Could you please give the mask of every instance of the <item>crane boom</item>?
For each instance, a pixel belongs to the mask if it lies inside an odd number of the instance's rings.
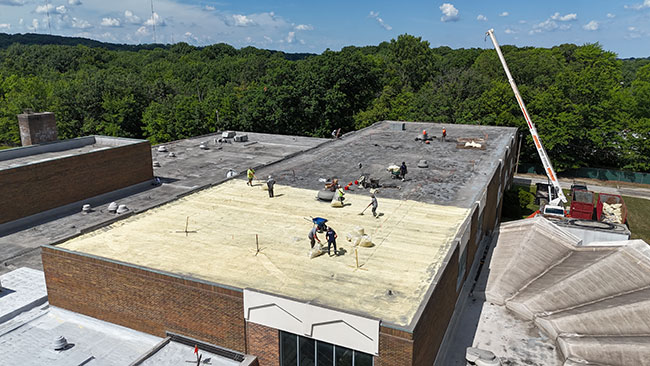
[[[556,191],[558,200],[566,204],[567,200],[563,192],[549,158],[543,146],[540,138],[527,110],[516,84],[510,72],[494,34],[494,29],[489,29],[486,34],[490,37],[504,69],[511,87],[514,93],[528,126],[531,135],[534,141],[536,148],[548,177]],[[551,201],[550,204],[556,205],[560,202],[555,202]]]

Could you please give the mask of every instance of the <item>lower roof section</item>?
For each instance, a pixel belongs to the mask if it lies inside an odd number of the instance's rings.
[[[60,244],[63,248],[165,271],[186,275],[239,288],[250,288],[373,318],[401,326],[409,326],[450,249],[461,224],[468,217],[469,209],[405,200],[384,199],[379,192],[379,213],[384,214],[377,219],[370,214],[358,215],[371,202],[367,196],[348,193],[345,208],[336,208],[315,199],[316,191],[276,184],[275,198],[270,199],[260,184],[249,188],[244,180],[232,180]],[[338,244],[346,253],[337,257],[322,256],[310,259],[308,233],[312,226],[311,217],[325,217],[338,234]],[[358,226],[371,236],[374,247],[358,249],[358,267],[354,249],[344,237]]]

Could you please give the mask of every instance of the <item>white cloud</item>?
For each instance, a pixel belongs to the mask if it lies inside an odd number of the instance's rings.
[[[203,9],[206,11],[214,11],[217,9],[214,6],[206,5],[205,6]]]
[[[149,34],[148,29],[147,27],[143,26],[140,26],[136,32],[136,34],[141,35],[145,35]]]
[[[505,17],[509,16],[509,12],[505,11],[499,14],[500,17]]]
[[[476,19],[479,21],[487,21],[488,19],[487,17],[481,14],[479,14]]]
[[[628,9],[637,10],[641,10],[645,8],[650,8],[650,0],[644,0],[644,2],[642,3],[630,5],[625,5],[624,8]]]
[[[636,27],[631,26],[627,28],[629,32],[630,31],[635,31],[636,29]]]
[[[40,5],[36,7],[35,12],[35,13],[40,14],[45,14],[49,12],[53,12],[55,8],[54,5],[50,4],[45,4],[47,5]]]
[[[63,5],[61,5],[56,7],[56,12],[60,14],[66,14],[67,12],[67,8]]]
[[[243,27],[256,25],[256,24],[254,20],[244,15],[236,14],[232,16],[235,26]]]
[[[295,41],[295,32],[291,31],[290,33],[289,31],[286,39],[287,43],[294,43]]]
[[[185,38],[189,40],[193,41],[197,43],[199,42],[199,38],[194,35],[194,34],[190,32],[186,32],[184,35]]]
[[[120,19],[108,17],[104,17],[106,18],[102,18],[101,25],[101,26],[108,27],[119,27],[121,26],[121,22]]]
[[[314,27],[312,25],[300,24],[294,27],[296,28],[293,29],[304,31],[310,31],[314,29]]]
[[[570,13],[565,15],[561,15],[558,11],[556,13],[552,15],[550,19],[558,21],[566,22],[567,21],[573,21],[577,20],[577,14],[575,13]]]
[[[559,30],[565,31],[571,28],[571,24],[564,24],[558,25],[558,23],[553,20],[549,18],[543,22],[533,25],[532,30],[528,33],[532,34],[536,33],[549,32]]]
[[[566,24],[566,22],[573,21],[577,20],[577,14],[573,13],[562,15],[557,12],[550,17],[544,21],[533,26],[529,33],[530,34],[540,33],[544,32],[557,31],[557,30],[564,31],[571,29],[571,24]],[[560,22],[560,24],[557,23]]]
[[[519,20],[518,23],[521,24],[525,24],[528,22],[525,20]]]
[[[21,27],[24,23],[24,20],[25,19],[21,18],[19,20],[19,24]]]
[[[272,43],[273,41],[274,40],[270,37],[265,35],[263,37],[268,43]]]
[[[595,31],[599,29],[599,24],[597,21],[593,20],[591,20],[591,21],[583,26],[583,30],[584,29],[588,31]]]
[[[126,22],[126,23],[135,24],[139,24],[142,22],[141,21],[140,17],[139,17],[129,10],[125,10],[124,14],[124,18]]]
[[[509,34],[514,34],[517,32],[509,28],[506,28],[504,32],[504,33]]]
[[[455,8],[453,4],[448,3],[444,3],[439,7],[443,15],[441,18],[442,23],[443,22],[458,21],[459,19],[459,13],[458,9]]]
[[[381,27],[388,31],[392,30],[392,26],[389,25],[385,23],[383,19],[380,17],[378,12],[370,11],[369,16],[370,17],[376,19],[376,20]]]
[[[611,13],[607,13],[607,18],[615,18],[616,16],[616,15]]]
[[[0,23],[0,30],[10,30],[11,28],[11,24],[7,23]]]
[[[87,29],[92,27],[92,25],[87,21],[79,18],[73,17],[72,20],[71,24],[73,28],[83,29]]]
[[[150,26],[154,25],[158,26],[162,26],[166,25],[164,19],[162,19],[155,11],[150,18],[145,21],[144,25],[146,26]]]
[[[81,0],[68,0],[68,4],[73,6],[77,5],[81,5],[82,4]]]
[[[0,0],[0,5],[16,6],[20,6],[25,5],[25,0]]]

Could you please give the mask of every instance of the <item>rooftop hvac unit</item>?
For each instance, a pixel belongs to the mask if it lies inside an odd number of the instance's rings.
[[[236,132],[234,131],[225,131],[223,132],[222,133],[222,138],[232,138],[236,136]]]
[[[245,134],[241,135],[236,135],[234,138],[235,142],[244,142],[248,141],[248,136]]]

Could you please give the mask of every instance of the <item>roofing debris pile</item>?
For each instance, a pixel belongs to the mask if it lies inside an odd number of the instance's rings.
[[[603,206],[602,217],[602,221],[612,223],[623,223],[623,218],[622,203],[616,203],[610,204],[604,201]]]

